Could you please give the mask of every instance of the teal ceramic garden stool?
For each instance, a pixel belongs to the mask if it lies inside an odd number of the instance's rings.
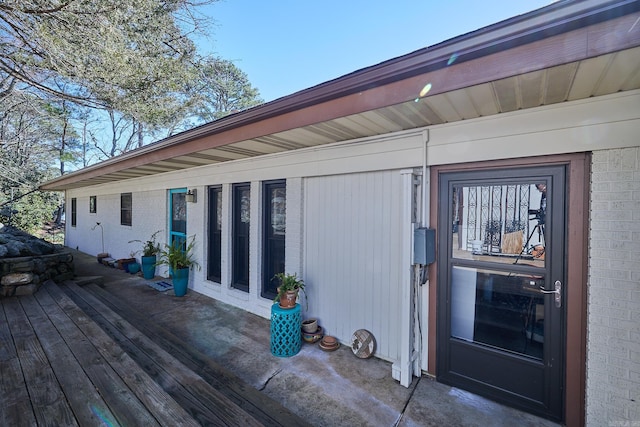
[[[301,311],[300,304],[296,304],[295,307],[288,309],[283,309],[277,303],[272,305],[271,312],[271,324],[270,328],[271,340],[271,352],[274,356],[281,357],[288,357],[296,355],[300,351],[301,345]]]

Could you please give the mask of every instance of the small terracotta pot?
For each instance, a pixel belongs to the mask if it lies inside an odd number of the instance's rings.
[[[286,309],[295,307],[298,294],[298,293],[297,289],[296,291],[286,291],[284,295],[281,296],[279,304],[281,308],[285,308]]]

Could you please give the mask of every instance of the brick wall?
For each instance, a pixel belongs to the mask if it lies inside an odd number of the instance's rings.
[[[123,192],[132,192],[133,209],[132,226],[120,225],[120,192],[105,194],[97,193],[97,213],[88,213],[88,206],[89,196],[78,197],[77,225],[71,228],[70,221],[67,221],[66,232],[66,246],[94,255],[104,251],[114,258],[128,258],[131,253],[142,249],[143,243],[127,243],[132,240],[140,240],[145,243],[156,230],[162,230],[157,236],[157,241],[162,245],[166,242],[167,228],[167,199],[165,190],[145,191],[137,191],[123,188]],[[135,255],[140,260],[140,252]],[[96,226],[96,222],[100,222],[101,226]]]
[[[588,306],[586,422],[588,426],[640,426],[640,147],[600,151],[593,152],[591,188]]]

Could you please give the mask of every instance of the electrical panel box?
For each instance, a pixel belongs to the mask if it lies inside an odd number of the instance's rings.
[[[414,230],[414,240],[413,263],[418,264],[427,265],[435,262],[435,230],[427,228],[418,228]]]

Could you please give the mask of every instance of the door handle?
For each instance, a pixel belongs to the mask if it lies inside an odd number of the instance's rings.
[[[555,294],[554,298],[555,302],[555,306],[560,309],[562,302],[562,293],[561,295],[562,287],[562,283],[558,280],[556,280],[554,284],[554,290],[545,290],[544,288],[540,287],[540,292],[544,294]]]

